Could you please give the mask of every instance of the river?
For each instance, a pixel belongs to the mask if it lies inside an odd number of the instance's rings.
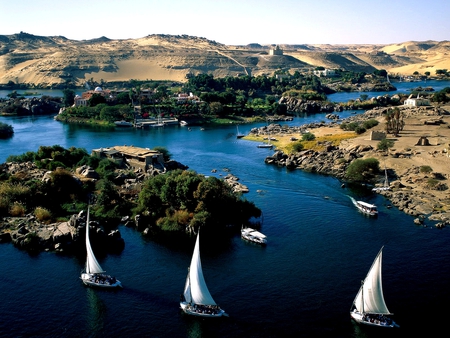
[[[215,300],[231,317],[214,320],[206,320],[182,314],[179,309],[179,296],[182,292],[195,240],[182,247],[143,237],[133,229],[118,226],[126,245],[122,254],[99,257],[102,267],[122,281],[124,288],[114,292],[86,288],[79,279],[85,258],[45,252],[33,256],[8,244],[0,244],[0,315],[0,331],[3,337],[359,337],[405,337],[421,333],[426,336],[437,336],[446,329],[447,315],[442,309],[450,300],[449,277],[449,230],[415,226],[412,218],[394,208],[381,196],[368,192],[341,187],[341,182],[334,178],[264,164],[264,158],[273,151],[257,148],[255,143],[234,137],[237,129],[233,126],[202,130],[198,128],[172,127],[139,130],[102,128],[82,125],[70,125],[55,121],[52,116],[34,117],[0,117],[0,122],[11,124],[16,132],[11,139],[0,140],[0,162],[4,162],[9,155],[38,150],[39,145],[54,145],[82,147],[89,151],[96,148],[125,144],[146,147],[164,146],[172,153],[174,159],[205,175],[225,176],[229,171],[251,190],[245,197],[263,210],[262,232],[268,236],[267,247],[259,247],[242,241],[238,235],[220,245],[201,243],[202,263],[206,281]],[[383,277],[386,303],[400,327],[395,329],[373,330],[356,325],[350,320],[349,309],[361,283],[382,245],[384,246]],[[380,210],[378,218],[367,218],[356,210],[348,196],[376,204]],[[323,114],[309,117],[297,117],[286,124],[295,125],[324,120]],[[239,126],[244,134],[260,124]],[[343,119],[354,112],[342,112]]]

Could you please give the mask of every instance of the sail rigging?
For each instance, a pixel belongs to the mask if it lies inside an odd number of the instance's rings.
[[[87,252],[86,269],[86,273],[89,274],[94,274],[103,273],[105,272],[100,265],[95,257],[90,243],[89,234],[89,225],[90,211],[88,207],[87,217],[86,228],[86,248]]]
[[[199,233],[197,237],[193,255],[192,257],[185,289],[185,296],[186,300],[196,304],[205,305],[216,305],[207,287],[203,274],[200,257],[199,238]]]
[[[362,284],[356,297],[354,303],[357,310],[362,313],[385,314],[391,314],[386,305],[383,294],[382,281],[382,273],[381,269],[382,265],[382,248],[373,263],[370,270]]]
[[[186,313],[192,315],[204,317],[219,317],[228,315],[215,303],[207,287],[203,274],[200,257],[199,238],[199,234],[198,232],[195,246],[186,280],[183,294],[181,295],[180,308]]]

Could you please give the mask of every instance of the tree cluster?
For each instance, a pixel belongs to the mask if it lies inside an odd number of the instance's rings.
[[[372,158],[366,159],[356,159],[350,163],[346,171],[346,178],[352,181],[357,182],[369,182],[380,172],[379,163],[378,159]]]
[[[214,177],[206,177],[191,171],[174,170],[164,175],[158,175],[145,181],[141,191],[135,213],[147,216],[147,222],[165,231],[185,232],[196,231],[201,227],[211,231],[220,231],[231,225],[239,226],[247,222],[251,217],[260,217],[261,212],[253,203],[246,200],[239,194],[234,193],[228,183]]]
[[[12,126],[5,123],[0,122],[0,139],[5,139],[10,137],[14,134],[14,130]]]

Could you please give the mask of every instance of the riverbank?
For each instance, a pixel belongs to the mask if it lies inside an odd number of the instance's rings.
[[[350,135],[339,127],[337,122],[308,125],[307,130],[316,136],[316,144],[322,145],[321,149],[292,153],[289,146],[297,139],[301,139],[301,131],[281,129],[279,133],[271,133],[270,137],[277,151],[274,155],[266,158],[266,162],[297,169],[332,175],[344,180],[345,171],[351,161],[356,158],[375,158],[379,161],[381,170],[386,167],[391,190],[379,191],[395,206],[406,213],[417,217],[417,222],[423,224],[425,218],[441,227],[450,221],[449,165],[450,161],[450,106],[407,108],[401,107],[405,124],[397,138],[388,133],[387,138],[393,141],[394,145],[388,152],[378,150],[377,146],[380,141],[371,139],[370,135],[374,131],[384,132],[385,126],[383,114],[386,108],[375,109],[350,117],[350,121],[357,119],[377,119],[380,124],[360,135],[354,133]],[[266,136],[253,133],[248,139],[262,141]],[[340,135],[344,138],[337,144],[331,143],[326,137],[338,140]],[[377,178],[380,186],[384,180],[384,169]]]

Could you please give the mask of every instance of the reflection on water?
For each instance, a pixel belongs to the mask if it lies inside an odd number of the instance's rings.
[[[103,331],[104,327],[104,320],[107,314],[107,308],[104,303],[97,294],[100,290],[95,290],[89,287],[85,287],[86,291],[87,307],[88,307],[87,316],[87,322],[86,326],[90,337],[98,337],[98,334]]]

